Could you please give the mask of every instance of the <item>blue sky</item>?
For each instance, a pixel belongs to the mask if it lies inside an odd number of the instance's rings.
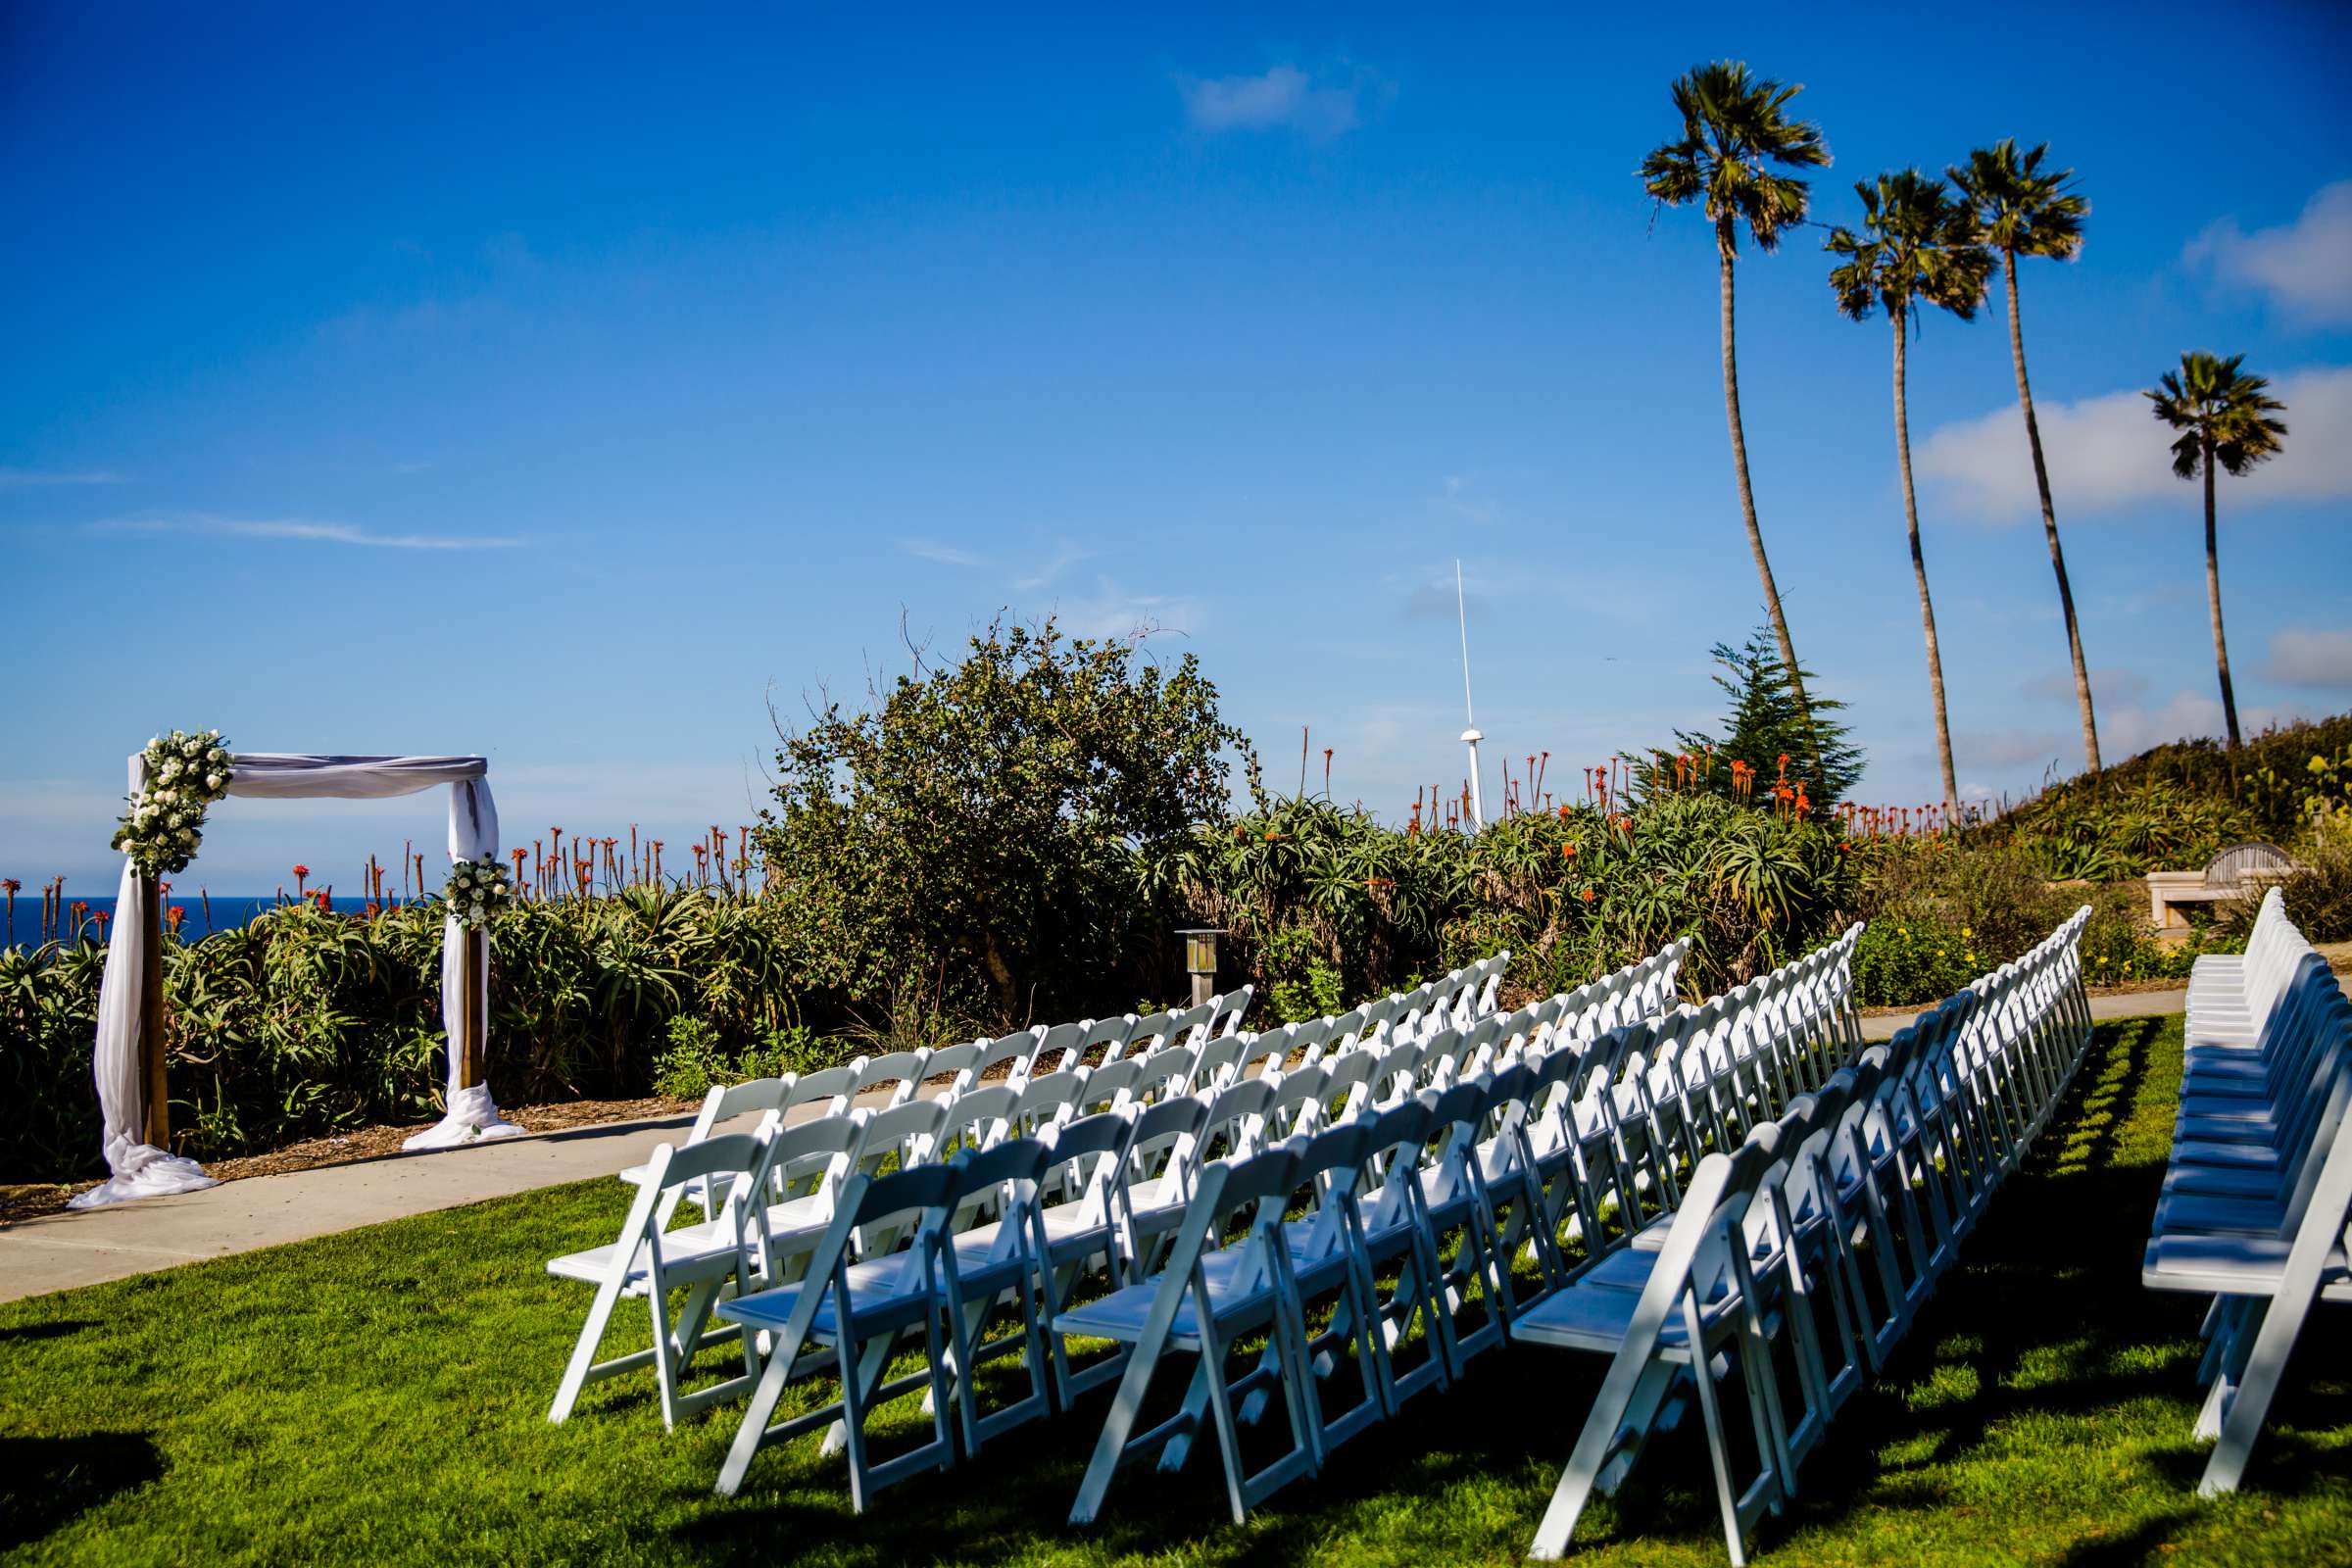
[[[0,278],[11,374],[0,378],[0,573],[11,598],[9,746],[0,752],[0,874],[100,890],[123,756],[158,727],[219,725],[250,749],[485,752],[514,841],[539,825],[671,837],[747,819],[779,710],[905,669],[900,628],[947,649],[1001,608],[1197,653],[1280,780],[1309,724],[1340,795],[1399,815],[1419,783],[1461,777],[1452,562],[1468,575],[1473,664],[1490,756],[1550,751],[1552,777],[1715,713],[1705,650],[1759,618],[1724,438],[1712,254],[1694,214],[1651,212],[1632,170],[1672,128],[1666,82],[1711,57],[1798,82],[1837,158],[1816,183],[1816,217],[1850,222],[1853,180],[2015,134],[2078,169],[2094,209],[2082,261],[2027,269],[2024,321],[2109,755],[2218,725],[2194,490],[2164,472],[2161,437],[2132,397],[2189,347],[2247,353],[2290,402],[2288,456],[2224,493],[2223,574],[2241,706],[2252,720],[2352,707],[2352,108],[2339,89],[2352,23],[2330,6],[2249,7],[2207,46],[2209,12],[1805,17],[1689,7],[1652,23],[1541,12],[1064,12],[952,9],[674,20],[569,9],[78,6],[14,6],[0,24]],[[1892,463],[1886,327],[1835,315],[1816,229],[1740,270],[1741,382],[1759,509],[1801,652],[1870,752],[1862,798],[1914,803],[1936,792],[1925,679]],[[1910,407],[1964,789],[2018,792],[2080,755],[1998,305],[1974,324],[1935,318],[1914,343]],[[188,881],[266,891],[300,858],[348,887],[365,853],[438,835],[435,806],[227,805]]]

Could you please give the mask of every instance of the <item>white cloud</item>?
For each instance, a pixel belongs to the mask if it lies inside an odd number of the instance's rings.
[[[2120,391],[2070,403],[2035,404],[2056,508],[2061,515],[2151,500],[2194,501],[2194,488],[2172,475],[2169,447],[2174,434],[2153,417],[2148,401],[2137,391]],[[2224,479],[2223,512],[2273,501],[2331,499],[2352,496],[2352,368],[2334,367],[2290,372],[2276,378],[2271,391],[2288,406],[2282,416],[2290,430],[2281,453],[2238,479]],[[2038,514],[2038,504],[2021,414],[2011,404],[1983,416],[1939,426],[1920,448],[1917,466],[1922,476],[1938,482],[1959,505],[1990,522],[2018,522]]]
[[[911,557],[941,564],[964,567],[977,567],[987,564],[985,558],[966,550],[922,537],[901,538],[897,546],[900,552]]]
[[[1014,585],[1018,591],[1029,592],[1049,586],[1058,579],[1073,566],[1101,553],[1085,548],[1068,539],[1061,539],[1054,544],[1050,554],[1031,571],[1016,579]]]
[[[2265,675],[2281,684],[2331,690],[2352,690],[2352,628],[2321,629],[2290,627],[2278,631],[2271,640]]]
[[[1060,629],[1075,636],[1097,639],[1130,638],[1140,631],[1185,634],[1197,629],[1200,616],[1200,603],[1185,596],[1127,593],[1106,576],[1098,581],[1094,593],[1082,599],[1059,601],[1051,611]]]
[[[0,489],[112,485],[128,482],[128,476],[103,469],[75,470],[37,470],[0,466]]]
[[[207,513],[161,517],[108,519],[90,525],[98,531],[189,534],[202,536],[312,542],[413,551],[472,551],[519,548],[525,541],[517,537],[378,533],[353,524],[300,519],[255,519],[223,517]]]
[[[1360,123],[1359,96],[1366,82],[1361,75],[1344,84],[1319,81],[1294,65],[1283,64],[1255,75],[1231,75],[1207,79],[1180,74],[1176,80],[1190,125],[1206,133],[1237,129],[1255,130],[1289,127],[1316,137],[1335,136]]]
[[[2316,323],[2352,322],[2352,179],[2324,186],[2310,200],[2296,221],[2246,233],[2232,217],[2211,224],[2185,247],[2181,261],[2192,270],[2205,272],[2221,283],[2259,290],[2287,315]]]

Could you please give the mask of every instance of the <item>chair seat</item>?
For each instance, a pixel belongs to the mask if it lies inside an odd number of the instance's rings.
[[[733,1269],[736,1258],[733,1224],[727,1221],[713,1220],[665,1232],[661,1240],[663,1274],[683,1282]],[[588,1283],[601,1283],[610,1272],[619,1242],[550,1259],[546,1266],[550,1274]],[[639,1242],[629,1267],[628,1280],[632,1285],[644,1281],[650,1269],[650,1246]]]
[[[1614,1354],[1628,1336],[1640,1299],[1639,1291],[1580,1282],[1554,1292],[1512,1316],[1509,1332],[1513,1339],[1530,1343]],[[1672,1359],[1689,1359],[1688,1338],[1682,1310],[1669,1311],[1660,1331],[1660,1348]],[[1702,1305],[1702,1325],[1711,1332],[1737,1305],[1728,1294]],[[1634,1254],[1622,1250],[1611,1258],[1649,1254]]]
[[[902,1251],[849,1267],[848,1274],[852,1327],[859,1338],[917,1321],[933,1308],[935,1298],[923,1288],[915,1252]],[[716,1305],[719,1316],[759,1328],[780,1330],[786,1325],[809,1281],[751,1294]],[[811,1333],[829,1341],[839,1332],[838,1293],[828,1291],[811,1319]]]
[[[2214,1166],[2175,1165],[2168,1168],[2161,1191],[2167,1197],[2179,1194],[2279,1201],[2282,1195],[2278,1172]]]
[[[2277,1237],[2285,1219],[2286,1203],[2274,1198],[2215,1196],[2193,1193],[2176,1193],[2159,1200],[2152,1230],[2157,1238],[2188,1234],[2229,1234]]]
[[[2168,1235],[2151,1241],[2143,1255],[2142,1284],[2149,1289],[2199,1294],[2264,1298],[2276,1294],[2292,1243],[2281,1238],[2218,1235]],[[2352,1271],[2347,1270],[2344,1251],[2340,1245],[2331,1250],[2322,1271],[2322,1296],[2330,1300],[2352,1299]]]
[[[1155,1276],[1147,1281],[1115,1291],[1094,1300],[1058,1313],[1054,1321],[1056,1333],[1136,1343],[1143,1335],[1163,1277]],[[1226,1265],[1226,1283],[1222,1288],[1214,1276],[1206,1278],[1210,1307],[1220,1328],[1245,1326],[1272,1315],[1273,1294],[1269,1286],[1261,1282],[1243,1292],[1230,1286],[1231,1265]],[[1187,1290],[1177,1309],[1171,1331],[1174,1344],[1181,1348],[1197,1348],[1200,1342],[1200,1324],[1195,1294]],[[1238,1246],[1203,1257],[1204,1265],[1219,1255],[1239,1251]]]

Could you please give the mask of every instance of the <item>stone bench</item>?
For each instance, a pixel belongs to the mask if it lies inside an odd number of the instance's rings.
[[[2283,879],[2295,868],[2290,857],[2276,845],[2258,840],[2225,848],[2201,870],[2150,871],[2145,877],[2150,899],[2150,917],[2161,939],[2173,942],[2185,941],[2191,930],[2180,905],[2224,902],[2259,894],[2264,888]]]

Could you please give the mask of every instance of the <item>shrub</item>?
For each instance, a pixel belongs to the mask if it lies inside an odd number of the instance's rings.
[[[666,1032],[668,1045],[653,1058],[653,1086],[659,1094],[674,1099],[701,1100],[715,1085],[736,1080],[722,1054],[716,1031],[701,1019],[681,1016],[670,1019]]]
[[[1226,817],[1230,751],[1249,757],[1241,735],[1218,720],[1215,690],[1190,655],[1166,667],[1144,659],[1140,640],[1066,639],[1050,619],[1037,628],[999,619],[949,667],[922,662],[858,712],[830,703],[778,750],[774,808],[763,813],[762,847],[771,877],[790,889],[789,910],[806,937],[807,979],[867,1008],[928,994],[937,1012],[985,1011],[1007,1023],[1037,1016],[1074,1016],[1152,986],[1169,924],[1146,867],[1169,846]]]
[[[1867,924],[1854,952],[1853,972],[1857,1004],[1872,1006],[1923,1004],[1955,993],[1991,965],[1981,961],[1971,928],[1954,926],[1930,917],[1878,919]]]

